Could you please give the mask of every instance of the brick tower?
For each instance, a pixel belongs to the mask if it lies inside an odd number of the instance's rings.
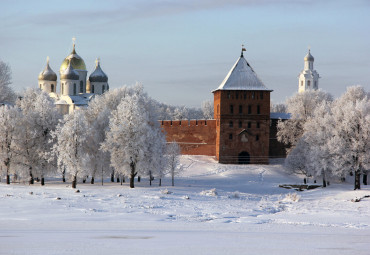
[[[247,164],[268,164],[269,146],[270,110],[270,93],[273,91],[266,87],[258,77],[243,55],[244,48],[242,48],[241,56],[236,62],[219,87],[213,91],[214,97],[214,118],[216,121],[216,157],[220,163]]]

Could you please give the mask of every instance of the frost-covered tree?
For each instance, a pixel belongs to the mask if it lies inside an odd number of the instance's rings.
[[[275,104],[271,103],[270,108],[270,112],[274,112],[285,113],[287,112],[287,108],[286,104]]]
[[[332,96],[329,94],[320,90],[313,91],[311,90],[296,94],[287,101],[287,111],[292,115],[291,119],[283,121],[279,121],[277,126],[278,130],[277,135],[277,140],[291,146],[290,148],[292,150],[302,136],[304,131],[304,126],[308,118],[312,117],[315,109],[317,105],[324,101],[332,101]]]
[[[0,107],[0,161],[1,159],[0,166],[2,171],[1,174],[6,173],[6,183],[10,185],[10,177],[11,165],[13,165],[14,156],[13,145],[14,141],[14,137],[16,134],[18,124],[19,116],[19,112],[17,108],[10,106],[5,105]]]
[[[15,102],[16,96],[14,92],[10,86],[11,82],[11,69],[9,65],[0,60],[0,104],[6,103],[10,103],[11,104]]]
[[[171,176],[172,184],[173,187],[174,185],[174,179],[175,175],[179,174],[183,169],[179,161],[179,157],[181,154],[180,148],[178,144],[175,142],[169,142],[167,146],[166,154],[168,170]]]
[[[214,115],[214,104],[213,100],[207,100],[202,102],[202,112],[205,119],[213,119]]]
[[[327,143],[330,147],[335,168],[337,173],[344,175],[353,172],[355,176],[355,180],[354,189],[360,189],[360,178],[364,171],[370,169],[370,106],[369,93],[364,91],[363,87],[355,86],[347,89],[346,93],[335,101],[332,109],[335,126],[331,131],[332,139]]]
[[[53,147],[53,152],[57,158],[59,169],[65,169],[68,174],[72,177],[72,188],[76,188],[77,184],[77,177],[82,177],[86,176],[86,172],[85,167],[88,156],[86,152],[86,143],[87,135],[90,131],[85,115],[82,110],[78,109],[69,115],[65,115],[63,121],[60,121],[55,131],[51,132],[52,138],[56,141]]]
[[[48,95],[48,94],[38,89],[27,89],[24,94],[21,100],[17,100],[17,105],[21,112],[18,131],[16,135],[15,144],[17,155],[19,165],[27,170],[27,175],[29,175],[30,183],[33,183],[33,179],[35,175],[40,177],[41,181],[41,185],[44,185],[44,179],[46,174],[50,171],[56,168],[55,161],[50,161],[50,152],[52,148],[52,143],[49,142],[51,138],[50,134],[56,127],[61,116],[55,106],[54,102]]]
[[[142,89],[138,88],[136,92],[131,95],[125,96],[121,101],[116,110],[112,112],[110,119],[109,130],[106,135],[106,140],[102,145],[102,149],[109,152],[111,156],[111,163],[115,170],[121,174],[130,176],[130,187],[134,189],[134,179],[137,175],[139,170],[137,167],[144,159],[145,152],[147,147],[147,141],[148,134],[152,131],[149,120],[149,115],[144,106],[145,102]]]
[[[323,181],[323,187],[326,187],[328,177],[336,173],[333,173],[333,162],[330,149],[328,142],[332,136],[331,131],[336,128],[331,112],[331,102],[324,101],[319,105],[317,106],[312,117],[308,118],[305,124],[304,129],[304,136],[300,139],[304,140],[307,145],[304,157],[305,157],[305,162],[306,170],[312,175],[316,177],[321,176]]]

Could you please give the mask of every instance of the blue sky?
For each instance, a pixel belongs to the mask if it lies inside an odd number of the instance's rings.
[[[201,102],[212,98],[212,90],[218,87],[240,54],[240,45],[244,43],[247,50],[245,57],[268,88],[272,89],[272,100],[276,103],[283,102],[298,90],[298,74],[303,68],[303,60],[309,45],[315,60],[314,67],[321,76],[319,87],[337,97],[344,92],[347,86],[359,84],[370,90],[370,1],[361,0],[335,1],[304,0],[300,1],[286,0],[206,0],[170,1],[148,0],[120,1],[116,0],[94,1],[25,1],[1,0],[0,25],[0,59],[10,64],[13,72],[13,87],[19,91],[27,87],[36,87],[38,75],[45,65],[48,55],[52,69],[57,72],[64,58],[70,53],[72,46],[72,37],[76,37],[76,51],[85,61],[89,74],[93,71],[95,58],[101,58],[101,67],[109,77],[111,89],[141,81],[149,95],[160,101],[176,105],[200,106]]]

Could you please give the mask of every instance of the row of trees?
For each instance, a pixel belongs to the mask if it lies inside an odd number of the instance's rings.
[[[354,189],[360,189],[360,179],[363,174],[364,184],[367,184],[367,172],[370,168],[370,93],[365,91],[363,87],[359,86],[348,87],[346,92],[339,98],[334,101],[331,95],[322,91],[309,91],[297,94],[288,100],[287,105],[287,109],[292,115],[292,119],[278,122],[278,140],[286,144],[291,145],[285,163],[286,168],[292,172],[302,173],[307,176],[322,177],[324,187],[326,186],[327,180],[333,177],[338,177],[343,180],[348,175],[355,175]]]
[[[162,132],[158,120],[159,111],[158,103],[147,96],[140,84],[110,91],[101,96],[96,96],[88,108],[75,110],[72,114],[61,116],[57,110],[53,101],[47,94],[37,89],[30,89],[26,90],[21,100],[17,100],[16,105],[12,106],[7,105],[0,107],[0,153],[2,174],[7,175],[7,183],[10,183],[10,173],[20,178],[27,178],[32,185],[36,176],[41,179],[42,186],[46,175],[54,175],[59,171],[63,178],[68,175],[72,180],[72,187],[76,187],[78,178],[91,177],[91,184],[99,176],[103,179],[110,175],[122,178],[129,177],[130,181],[130,187],[134,188],[134,180],[136,176],[149,176],[151,180],[155,176],[161,180],[166,174],[171,173],[172,177],[180,169],[178,162],[179,148],[176,143],[166,144],[165,136]]]

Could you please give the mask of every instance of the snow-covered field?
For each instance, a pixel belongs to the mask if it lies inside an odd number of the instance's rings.
[[[156,179],[150,188],[146,177],[133,189],[114,183],[106,182],[103,187],[98,181],[95,185],[79,183],[77,187],[81,192],[77,193],[67,184],[55,181],[47,181],[45,188],[38,185],[16,184],[6,185],[3,180],[0,184],[0,254],[193,254],[293,254],[370,254],[370,198],[366,198],[357,203],[350,201],[370,194],[370,188],[365,187],[360,191],[353,191],[352,183],[331,185],[325,189],[320,188],[301,192],[279,188],[278,184],[296,184],[301,182],[302,177],[286,175],[280,165],[224,165],[216,163],[212,158],[201,156],[182,156],[181,162],[187,167],[181,176],[175,179],[175,187],[170,186],[170,179],[165,179],[161,188]]]

